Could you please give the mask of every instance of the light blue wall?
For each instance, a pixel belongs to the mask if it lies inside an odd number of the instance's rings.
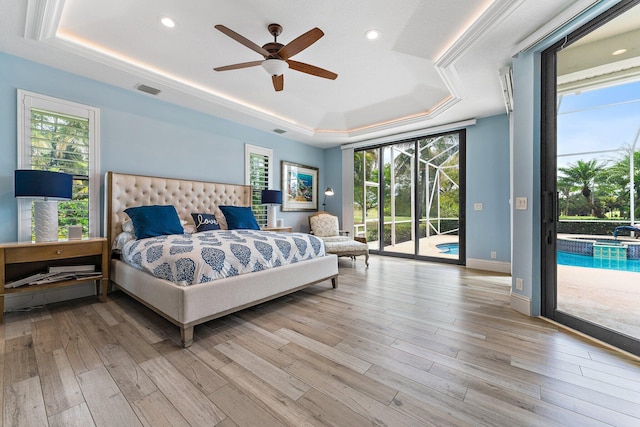
[[[331,197],[327,197],[326,210],[332,214],[340,216],[342,211],[342,151],[339,147],[324,150],[324,161],[326,173],[324,177],[324,181],[326,185],[323,189],[327,186],[333,188],[335,194]]]
[[[507,114],[477,120],[476,125],[467,128],[466,207],[466,230],[467,257],[477,260],[510,263],[511,257],[510,204],[510,174],[509,163],[510,155],[509,124]],[[336,190],[336,196],[327,199],[327,210],[337,215],[342,214],[342,154],[340,148],[325,150],[325,168],[327,172],[325,182]],[[483,203],[483,211],[473,211],[473,202]],[[491,259],[491,251],[496,251],[496,259]]]
[[[534,316],[540,315],[542,290],[541,275],[541,239],[540,230],[541,218],[539,202],[541,198],[540,181],[540,136],[541,114],[540,106],[541,52],[545,49],[613,6],[620,2],[615,0],[603,0],[528,51],[520,53],[513,61],[514,87],[513,140],[513,197],[527,197],[530,209],[524,210],[513,210],[513,253],[512,272],[513,278],[512,291],[530,299],[530,314]],[[523,291],[518,291],[515,287],[515,278],[523,278]]]
[[[509,124],[507,114],[477,120],[476,126],[467,127],[466,148],[467,163],[466,172],[466,259],[488,260],[507,263],[511,261],[510,210],[510,169]],[[482,203],[483,207],[481,211],[474,210],[474,203]],[[491,251],[496,252],[496,259],[491,259]]]
[[[13,172],[17,164],[16,100],[18,88],[101,108],[100,139],[100,173],[110,171],[233,183],[244,183],[244,143],[273,149],[275,164],[273,188],[280,188],[280,160],[286,160],[320,168],[319,189],[325,189],[324,150],[290,141],[277,135],[260,131],[199,112],[167,103],[147,95],[118,88],[9,55],[0,52],[0,115],[2,122],[0,129],[0,226],[0,242],[16,241],[17,237],[17,207],[13,192]],[[307,213],[278,212],[278,217],[296,230],[307,230]]]

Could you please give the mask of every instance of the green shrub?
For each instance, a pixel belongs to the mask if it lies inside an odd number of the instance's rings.
[[[558,222],[557,232],[564,234],[576,234],[599,235],[612,235],[616,226],[629,225],[629,221],[595,221],[591,220],[581,221],[561,221]]]

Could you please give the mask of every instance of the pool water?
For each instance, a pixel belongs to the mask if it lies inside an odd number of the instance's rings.
[[[629,260],[612,260],[596,258],[589,256],[570,253],[562,251],[557,251],[557,264],[561,265],[594,268],[615,270],[636,272],[640,272],[640,260],[635,259]]]
[[[459,255],[459,243],[447,243],[445,244],[439,244],[435,246],[441,251],[439,252],[450,255]]]
[[[557,251],[557,264],[561,265],[594,268],[636,272],[640,272],[640,259],[624,260],[612,260],[604,259],[561,251]],[[446,244],[439,244],[435,246],[443,253],[450,255],[459,255],[459,243],[448,243]]]

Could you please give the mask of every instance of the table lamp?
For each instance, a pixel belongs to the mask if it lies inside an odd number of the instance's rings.
[[[267,227],[272,228],[276,227],[277,222],[276,217],[276,207],[282,204],[282,192],[279,190],[266,190],[262,190],[261,197],[261,204],[267,206]]]
[[[34,206],[34,214],[35,236],[36,242],[49,242],[58,240],[58,200],[67,200],[72,198],[73,179],[73,175],[67,173],[37,170],[15,170],[15,198],[31,198],[36,199]]]

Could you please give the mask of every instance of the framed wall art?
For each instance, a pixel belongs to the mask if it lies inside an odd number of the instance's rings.
[[[281,161],[282,190],[283,194],[282,201],[282,211],[316,211],[318,208],[318,168],[285,161]]]

